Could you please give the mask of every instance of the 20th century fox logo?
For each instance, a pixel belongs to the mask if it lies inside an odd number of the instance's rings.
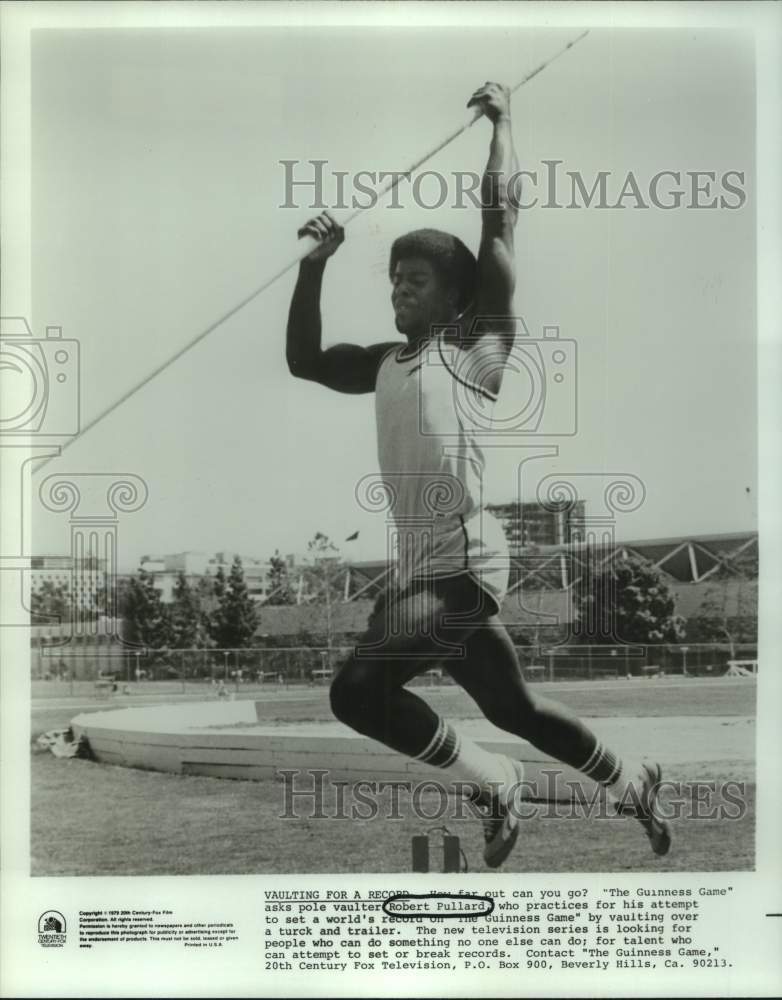
[[[49,910],[40,915],[38,922],[38,943],[44,947],[63,947],[66,942],[66,921],[62,913],[53,910]]]

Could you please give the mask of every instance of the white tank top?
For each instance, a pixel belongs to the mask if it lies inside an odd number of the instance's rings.
[[[478,384],[473,356],[449,345],[438,336],[413,347],[403,345],[388,352],[381,362],[376,383],[376,411],[379,465],[382,479],[392,501],[391,512],[397,525],[409,529],[418,523],[422,527],[445,518],[466,518],[482,507],[485,458],[478,434],[491,429],[491,416],[496,397]]]

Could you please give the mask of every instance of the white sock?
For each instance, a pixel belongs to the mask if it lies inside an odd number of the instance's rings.
[[[608,796],[614,801],[632,804],[637,801],[646,776],[640,758],[618,758],[609,749],[599,742],[587,762],[581,767],[582,771],[605,788]]]
[[[506,802],[513,787],[519,780],[519,774],[509,757],[486,750],[460,734],[448,723],[441,719],[437,730],[429,745],[415,758],[447,771],[456,783],[478,786],[484,793],[499,797]]]

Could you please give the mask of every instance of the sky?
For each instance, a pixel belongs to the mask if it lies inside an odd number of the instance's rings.
[[[488,79],[513,82],[572,37],[572,31],[535,29],[240,29],[38,31],[32,49],[32,326],[37,337],[51,324],[80,341],[83,424],[254,289],[294,253],[297,227],[313,212],[306,205],[284,209],[284,160],[326,159],[328,171],[401,170],[461,121],[471,91]],[[632,475],[644,484],[644,502],[615,521],[617,538],[756,530],[754,75],[751,38],[733,30],[597,30],[518,92],[513,102],[513,133],[522,168],[544,172],[543,160],[562,160],[561,171],[579,171],[589,187],[598,171],[609,171],[608,188],[616,194],[631,170],[642,190],[657,171],[744,171],[746,200],[741,209],[530,208],[519,213],[516,310],[533,340],[554,325],[576,353],[577,433],[504,442],[487,473],[486,499],[501,502],[518,498],[518,464],[544,448],[523,470],[521,499],[532,499],[542,478],[554,475],[577,482],[590,510],[599,513],[607,476]],[[296,270],[290,272],[46,467],[51,472],[131,472],[146,480],[150,497],[142,510],[120,518],[120,565],[130,569],[147,553],[230,550],[256,556],[303,551],[316,530],[329,533],[349,559],[384,557],[385,516],[358,508],[354,488],[376,465],[373,396],[345,396],[290,378],[284,360],[285,322]],[[386,261],[390,243],[398,234],[424,225],[448,229],[476,249],[481,223],[476,208],[424,210],[412,204],[408,187],[401,210],[378,206],[349,225],[346,242],[327,267],[323,300],[324,342],[394,340]],[[483,168],[491,131],[483,120],[426,164],[444,175]],[[67,518],[34,510],[34,552],[67,552]],[[522,376],[505,380],[501,405],[512,410],[524,388]]]

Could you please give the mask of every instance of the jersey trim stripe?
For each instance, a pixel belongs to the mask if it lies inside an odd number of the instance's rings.
[[[410,344],[404,344],[400,345],[394,349],[395,360],[401,363],[412,360],[420,355],[425,346],[429,343],[429,339],[422,339],[416,346],[412,353],[405,355],[404,351],[409,348]]]
[[[496,402],[498,398],[497,394],[493,393],[489,390],[475,382],[460,375],[450,366],[443,352],[442,343],[438,337],[438,348],[442,362],[453,378],[462,385],[477,392],[493,402]]]
[[[463,515],[459,515],[460,522],[464,540],[464,568],[466,571],[469,567],[468,560],[468,552],[469,538]]]

